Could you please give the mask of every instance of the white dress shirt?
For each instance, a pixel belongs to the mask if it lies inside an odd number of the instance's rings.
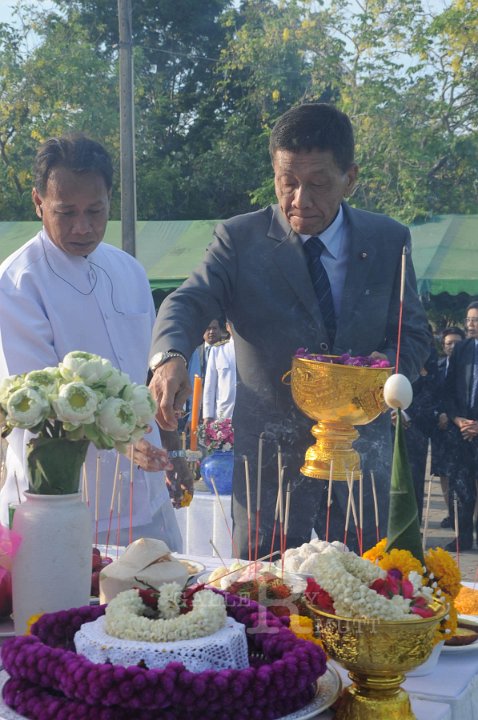
[[[225,343],[212,346],[209,355],[206,371],[203,394],[203,418],[219,419],[232,417],[235,402],[236,390],[236,362],[233,338]]]
[[[110,360],[114,366],[128,374],[134,383],[146,382],[151,333],[156,314],[145,270],[131,255],[103,242],[87,257],[69,255],[53,244],[43,229],[35,237],[4,261],[0,268],[0,378],[58,364],[69,351],[80,350],[95,353]],[[96,484],[99,476],[98,530],[108,529],[112,488],[117,452],[113,451],[99,451],[90,443],[86,464],[90,508],[95,511]],[[6,482],[0,494],[0,522],[8,525],[8,502],[18,501],[15,474],[21,493],[27,488],[25,446],[31,434],[16,428],[8,437]],[[153,515],[165,502],[170,503],[163,473],[147,473],[135,467],[133,490],[133,526],[150,523]],[[121,517],[121,527],[129,527],[129,497],[130,461],[121,455],[120,468],[123,478]],[[161,446],[158,428],[155,424],[147,439],[154,445]],[[119,520],[115,509],[115,525]],[[97,456],[100,460],[97,473]]]

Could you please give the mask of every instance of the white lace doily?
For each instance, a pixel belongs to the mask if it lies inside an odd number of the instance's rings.
[[[161,668],[174,661],[183,663],[188,670],[198,672],[209,669],[218,670],[230,668],[241,669],[249,667],[245,626],[228,617],[225,626],[212,635],[186,641],[155,643],[130,641],[113,637],[104,631],[104,615],[95,621],[83,624],[73,639],[77,652],[82,654],[95,663],[111,663],[124,666],[137,665],[141,660],[150,668]]]

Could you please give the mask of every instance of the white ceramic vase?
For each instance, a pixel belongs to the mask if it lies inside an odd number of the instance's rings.
[[[92,526],[90,510],[82,500],[79,493],[63,495],[46,495],[25,493],[26,500],[15,510],[12,529],[21,536],[22,542],[13,561],[12,572],[13,614],[16,635],[26,634],[29,619],[34,615],[82,606],[88,604],[90,595],[92,560]]]

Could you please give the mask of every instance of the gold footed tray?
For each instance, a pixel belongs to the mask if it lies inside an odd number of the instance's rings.
[[[307,606],[317,619],[317,629],[326,650],[330,657],[348,670],[352,685],[344,690],[335,715],[335,720],[411,720],[415,719],[407,692],[400,687],[405,678],[405,673],[426,661],[433,649],[436,628],[448,611],[448,607],[435,601],[429,606],[436,612],[432,617],[398,621],[386,621],[378,619],[345,618],[328,614],[307,601]]]
[[[316,422],[311,431],[317,442],[308,448],[301,471],[305,476],[317,479],[327,479],[333,466],[333,480],[345,481],[350,477],[352,472],[360,470],[360,456],[352,447],[353,442],[359,435],[354,426],[368,424],[385,411],[386,407],[383,396],[383,387],[387,378],[393,373],[393,368],[378,368],[336,364],[294,357],[290,374],[290,381],[293,400],[299,409],[307,416]],[[283,380],[288,376],[287,372]]]

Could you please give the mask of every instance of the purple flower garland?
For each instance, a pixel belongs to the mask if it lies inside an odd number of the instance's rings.
[[[315,695],[314,682],[326,671],[326,658],[321,648],[307,641],[298,639],[287,627],[288,618],[277,618],[256,603],[224,592],[228,615],[247,626],[252,666],[242,670],[208,670],[198,673],[187,671],[182,663],[172,662],[162,669],[148,669],[136,666],[126,667],[109,664],[95,664],[74,651],[73,636],[83,623],[93,621],[104,614],[105,606],[80,608],[43,615],[32,628],[32,635],[8,639],[3,645],[1,651],[4,666],[10,676],[3,690],[4,701],[17,712],[32,720],[137,720],[197,720],[200,716],[212,720],[272,720],[303,707]]]

